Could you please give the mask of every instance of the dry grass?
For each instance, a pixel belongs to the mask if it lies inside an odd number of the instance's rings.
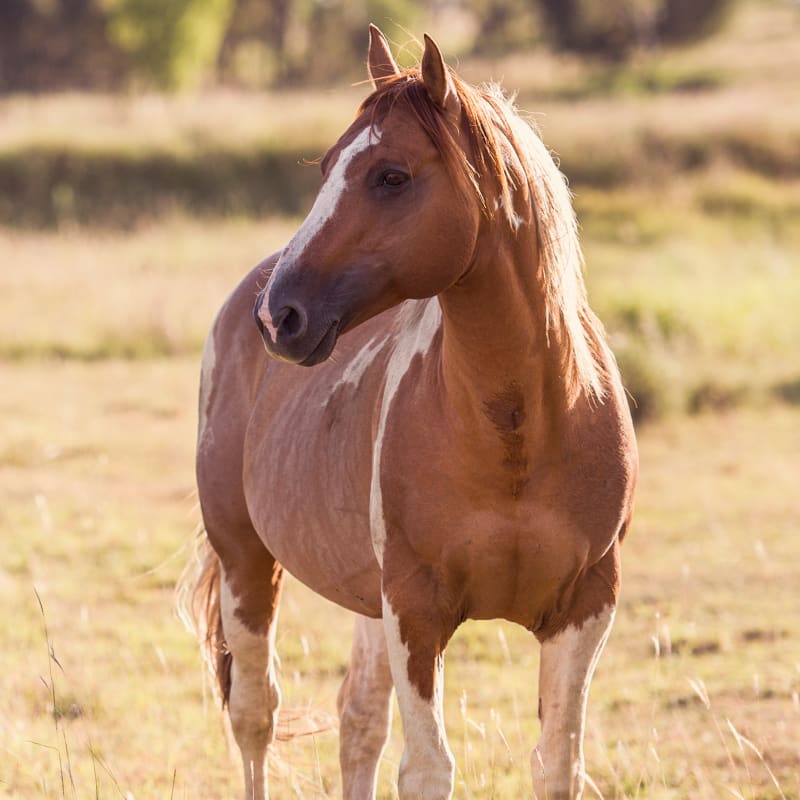
[[[800,337],[800,277],[796,256],[800,215],[799,183],[777,187],[732,173],[721,173],[689,186],[676,184],[662,192],[641,188],[613,193],[581,192],[576,197],[583,228],[590,297],[610,332],[628,383],[644,417],[670,411],[758,403],[800,378],[795,346]],[[247,269],[286,242],[297,223],[296,219],[232,220],[203,224],[172,216],[158,225],[142,226],[133,233],[99,232],[74,227],[58,233],[0,230],[0,253],[13,268],[0,272],[0,358],[11,360],[58,357],[92,360],[111,358],[136,359],[198,353],[218,305]]]
[[[163,361],[24,364],[1,367],[4,388],[0,426],[0,523],[4,537],[0,593],[13,612],[0,621],[0,640],[6,663],[0,685],[0,797],[61,797],[62,772],[68,797],[101,796],[213,798],[238,792],[238,767],[228,760],[218,716],[204,693],[199,654],[172,613],[172,589],[197,517],[191,490],[196,359]],[[594,686],[587,749],[593,778],[605,798],[718,798],[735,789],[748,799],[778,797],[770,770],[787,797],[797,796],[799,777],[795,745],[800,735],[800,628],[795,587],[799,541],[793,534],[800,508],[794,487],[798,470],[798,411],[774,406],[763,412],[674,419],[644,432],[642,439],[643,476],[635,528],[624,548],[625,585],[620,615]],[[448,728],[459,764],[457,798],[522,797],[529,786],[527,754],[536,736],[536,645],[528,633],[505,623],[471,623],[461,628],[449,648],[447,667]],[[332,712],[349,651],[349,616],[290,581],[283,607],[279,638],[285,702]],[[281,746],[275,797],[337,797],[336,735],[331,733]],[[382,774],[380,798],[390,798],[400,750],[397,722]],[[50,662],[35,589],[42,598],[55,661]]]
[[[163,150],[178,154],[189,153],[198,148],[224,145],[233,149],[247,149],[257,146],[281,148],[307,145],[312,147],[335,138],[342,131],[364,94],[364,88],[347,88],[334,91],[296,91],[261,95],[238,91],[218,90],[204,94],[200,103],[195,95],[173,97],[158,95],[112,95],[69,93],[50,96],[46,99],[15,96],[0,98],[0,152],[12,152],[21,147],[55,147],[68,144],[78,150],[105,153]],[[292,121],[293,137],[287,137],[287,120]]]
[[[232,220],[208,227],[176,218],[161,225],[146,227],[132,233],[103,233],[78,229],[42,234],[0,229],[0,253],[11,268],[0,272],[0,356],[8,359],[59,356],[89,360],[112,357],[135,358],[199,352],[216,309],[246,271],[283,245],[297,225],[294,220],[273,220],[267,225]]]

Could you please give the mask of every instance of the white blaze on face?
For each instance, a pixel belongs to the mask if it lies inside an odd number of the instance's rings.
[[[259,312],[260,319],[274,341],[276,332],[273,326],[269,306],[270,293],[278,274],[291,265],[298,259],[321,231],[327,222],[334,216],[341,197],[347,187],[346,173],[349,166],[356,157],[370,146],[380,142],[380,131],[372,126],[367,126],[345,147],[341,150],[334,165],[322,186],[307,217],[281,254],[265,288],[265,296]]]

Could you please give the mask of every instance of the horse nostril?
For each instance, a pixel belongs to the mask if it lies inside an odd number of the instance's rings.
[[[300,336],[305,332],[307,325],[306,315],[299,309],[289,306],[284,306],[273,319],[273,325],[275,330],[284,337],[289,338],[296,338]]]

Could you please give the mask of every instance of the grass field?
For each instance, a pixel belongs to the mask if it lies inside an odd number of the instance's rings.
[[[462,65],[470,79],[505,76],[508,87],[520,86],[522,107],[542,109],[546,141],[562,153],[581,219],[591,300],[605,322],[638,407],[642,471],[635,525],[623,548],[623,598],[614,632],[599,667],[590,702],[587,762],[599,796],[624,800],[800,799],[800,536],[800,313],[800,51],[795,47],[800,17],[791,3],[745,3],[725,33],[683,52],[660,54],[631,67],[600,70],[545,55]],[[250,96],[222,93],[199,99],[60,97],[0,99],[0,183],[6,167],[33,186],[43,161],[26,161],[26,153],[81,153],[97,192],[85,208],[103,206],[107,166],[168,155],[186,166],[176,193],[116,207],[123,215],[83,225],[70,186],[42,184],[49,205],[0,228],[0,594],[0,798],[214,798],[238,796],[240,781],[192,639],[174,616],[173,586],[191,551],[192,533],[199,520],[192,476],[197,376],[201,344],[217,306],[246,269],[284,243],[299,222],[295,214],[262,214],[229,202],[222,191],[197,219],[181,194],[202,171],[204,153],[238,153],[235,170],[250,171],[257,149],[315,157],[345,124],[363,89],[261,97],[266,115]],[[458,762],[456,798],[529,797],[528,754],[538,735],[535,642],[525,631],[503,623],[470,623],[458,631],[448,651],[446,703],[450,740]],[[278,643],[285,705],[332,714],[349,653],[350,617],[290,579],[284,597]],[[278,745],[272,793],[276,799],[339,797],[336,730]],[[380,778],[380,798],[393,798],[402,737],[397,719]],[[16,197],[7,188],[0,210],[12,207]]]
[[[195,358],[18,364],[2,366],[1,458],[4,544],[0,590],[6,612],[0,622],[5,668],[0,679],[0,796],[27,798],[101,796],[216,798],[236,794],[240,770],[227,757],[222,729],[203,682],[194,642],[183,632],[172,611],[174,582],[186,558],[191,529],[197,520],[192,477]],[[770,770],[786,797],[800,797],[800,626],[795,582],[800,543],[795,533],[800,510],[795,481],[800,471],[800,409],[774,406],[732,413],[673,418],[645,430],[641,438],[643,473],[636,525],[624,549],[625,585],[618,620],[593,688],[587,753],[593,777],[605,798],[779,798]],[[447,701],[449,733],[459,763],[458,798],[525,797],[528,751],[536,739],[536,646],[529,633],[509,625],[471,623],[459,630],[448,652]],[[279,638],[285,703],[334,713],[335,695],[347,661],[350,618],[292,582],[285,593]],[[336,735],[331,732],[279,745],[282,768],[275,781],[276,798],[337,796]],[[397,722],[381,780],[381,797],[391,797],[400,748]]]

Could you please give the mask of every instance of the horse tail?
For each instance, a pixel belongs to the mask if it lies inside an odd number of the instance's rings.
[[[202,655],[211,677],[214,693],[224,709],[227,705],[230,697],[232,656],[227,647],[222,626],[220,601],[221,562],[201,528],[193,558],[187,564],[176,586],[176,602],[178,614],[188,631],[198,638]]]

